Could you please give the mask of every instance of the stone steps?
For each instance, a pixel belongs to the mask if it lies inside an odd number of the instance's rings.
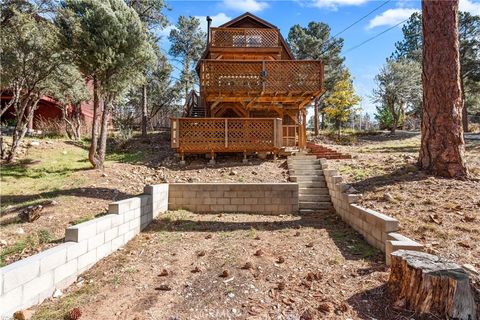
[[[300,194],[299,196],[299,200],[302,201],[310,202],[319,201],[330,201],[330,197],[328,193],[326,194]]]
[[[288,158],[287,162],[289,170],[290,181],[297,182],[299,186],[299,210],[300,214],[326,213],[331,212],[333,208],[320,161],[316,155],[304,154],[298,154]]]
[[[323,202],[317,201],[313,202],[301,201],[299,204],[299,209],[331,209],[332,207],[332,203],[329,201],[321,201]]]
[[[316,188],[312,187],[313,188],[302,188],[300,185],[299,188],[299,196],[306,195],[329,195],[329,193],[328,188],[324,187],[320,187]]]

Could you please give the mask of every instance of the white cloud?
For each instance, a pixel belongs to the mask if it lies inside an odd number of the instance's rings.
[[[223,0],[223,4],[226,8],[239,11],[257,12],[261,11],[265,9],[269,6],[267,2],[255,0]]]
[[[166,40],[170,34],[171,30],[172,30],[176,27],[174,25],[170,25],[168,26],[157,33],[157,35],[161,37],[162,40]]]
[[[459,3],[459,8],[461,11],[465,11],[470,13],[474,15],[480,15],[480,1],[468,0],[460,0]]]
[[[225,14],[225,13],[222,12],[217,14],[209,17],[211,17],[212,18],[212,22],[211,26],[214,27],[221,25],[233,19]],[[207,30],[207,25],[206,16],[196,16],[200,21],[200,26],[202,30],[206,32]]]
[[[313,6],[315,7],[322,8],[326,8],[334,10],[341,6],[356,6],[361,5],[369,1],[370,0],[314,0],[313,2]]]
[[[375,16],[369,23],[367,28],[370,29],[381,26],[393,26],[408,18],[415,12],[420,11],[416,9],[404,8],[396,8],[394,9],[389,9],[379,15]]]

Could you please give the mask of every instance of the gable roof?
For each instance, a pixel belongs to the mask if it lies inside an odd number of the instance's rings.
[[[265,26],[266,28],[277,29],[278,31],[278,27],[268,22],[249,12],[245,12],[245,13],[225,23],[218,27],[226,28],[224,27],[231,27],[239,22],[243,20],[247,20],[249,19],[254,21],[261,25]]]
[[[280,40],[287,53],[292,60],[295,60],[295,57],[289,46],[285,40],[278,27],[268,22],[249,12],[245,12],[245,13],[235,18],[230,21],[223,24],[218,27],[223,28],[234,27],[243,21],[250,20],[257,24],[266,28],[273,29],[277,30],[279,35]]]

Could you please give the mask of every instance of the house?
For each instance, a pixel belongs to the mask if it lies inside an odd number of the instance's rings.
[[[63,116],[63,104],[48,96],[43,96],[39,101],[32,120],[28,125],[28,130],[42,130],[42,122],[54,121],[61,121]],[[93,121],[93,101],[80,102],[80,118],[88,128],[90,127]],[[0,121],[1,124],[12,125],[15,121],[15,110],[12,106],[2,114]],[[0,96],[0,101],[2,110],[6,106],[13,96],[7,91],[3,91]],[[91,91],[90,85],[88,87]]]
[[[183,117],[172,119],[172,147],[183,156],[187,153],[210,153],[213,159],[215,153],[234,152],[252,153],[257,152],[271,152],[275,154],[286,148],[303,149],[306,145],[306,107],[313,99],[321,94],[323,89],[323,66],[320,61],[304,60],[296,60],[285,40],[276,26],[248,12],[218,27],[210,27],[211,19],[207,18],[208,26],[207,47],[196,67],[200,82],[200,94],[192,92],[187,100]]]

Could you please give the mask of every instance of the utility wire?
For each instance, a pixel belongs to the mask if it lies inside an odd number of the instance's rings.
[[[325,43],[327,43],[330,41],[332,41],[341,34],[348,30],[369,16],[373,13],[381,8],[390,2],[392,0],[387,0],[360,18],[333,36]],[[326,49],[322,51],[320,55],[322,55],[331,49],[335,44],[336,43],[331,43]]]
[[[379,33],[364,41],[359,44],[352,47],[346,50],[344,53],[347,53],[358,48],[371,41],[375,39],[389,31],[393,29],[407,21],[409,18],[406,19],[385,30]]]

